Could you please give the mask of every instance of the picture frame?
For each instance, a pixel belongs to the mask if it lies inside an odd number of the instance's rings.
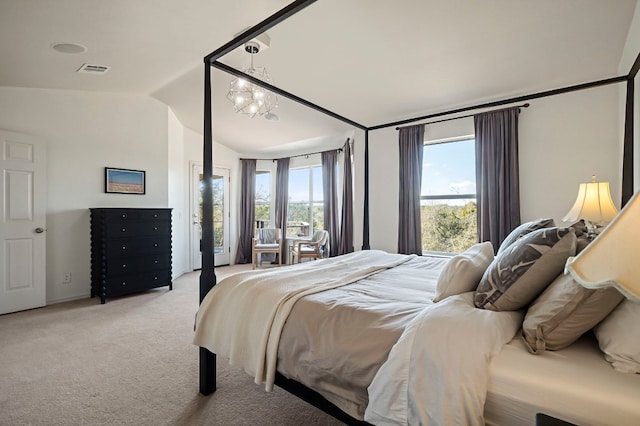
[[[134,194],[142,195],[146,193],[145,171],[139,170],[126,169],[109,167],[105,167],[105,193]]]

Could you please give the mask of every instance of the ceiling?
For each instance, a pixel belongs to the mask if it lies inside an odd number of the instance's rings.
[[[386,0],[320,0],[268,31],[272,45],[255,56],[255,65],[267,67],[276,86],[363,125],[373,126],[426,114],[618,76],[618,68],[637,0],[527,0],[408,0],[393,2]],[[290,1],[274,0],[160,0],[146,1],[114,0],[1,0],[0,5],[0,86],[24,87],[132,93],[151,96],[169,105],[184,125],[198,132],[202,131],[204,57],[245,30],[286,6]],[[231,75],[212,69],[214,139],[242,154],[273,156],[286,152],[303,152],[329,145],[340,146],[353,127],[279,96],[278,122],[237,115],[226,97]],[[249,56],[241,47],[219,60],[236,68],[249,65]],[[49,47],[56,42],[80,43],[89,49],[83,54],[57,53]],[[111,66],[105,75],[79,74],[75,72],[84,63]]]

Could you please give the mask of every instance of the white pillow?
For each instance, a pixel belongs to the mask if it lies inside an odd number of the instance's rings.
[[[446,264],[439,275],[436,287],[436,295],[433,302],[437,302],[450,296],[472,291],[476,289],[485,271],[494,258],[494,250],[491,241],[475,244],[464,252],[452,257]]]
[[[640,304],[634,302],[626,298],[599,324],[594,329],[600,348],[604,352],[606,360],[611,363],[615,370],[626,373],[640,373]]]

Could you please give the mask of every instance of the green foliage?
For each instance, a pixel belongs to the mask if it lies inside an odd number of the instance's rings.
[[[309,225],[311,219],[312,231],[324,229],[324,215],[323,204],[315,204],[311,207],[309,203],[295,203],[289,202],[288,207],[287,236],[294,237],[299,235],[310,236],[311,232],[312,232]]]
[[[477,242],[477,229],[476,206],[476,202],[470,202],[463,206],[454,206],[442,204],[434,205],[421,205],[421,211],[422,233],[422,242],[423,250],[439,251],[446,252],[462,252]]]

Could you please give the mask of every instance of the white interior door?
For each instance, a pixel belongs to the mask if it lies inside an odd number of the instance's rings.
[[[46,273],[45,269],[46,231],[46,146],[34,136],[0,131],[0,143],[2,151],[0,155],[0,198],[2,213],[0,228],[0,314],[40,307],[46,305]]]
[[[213,225],[214,233],[214,265],[217,266],[230,264],[229,188],[230,180],[230,169],[214,168],[213,173],[213,211],[214,221]],[[203,169],[202,164],[192,163],[191,216],[192,220],[191,241],[191,262],[193,270],[202,269],[202,262],[201,244],[202,234],[202,211]]]

